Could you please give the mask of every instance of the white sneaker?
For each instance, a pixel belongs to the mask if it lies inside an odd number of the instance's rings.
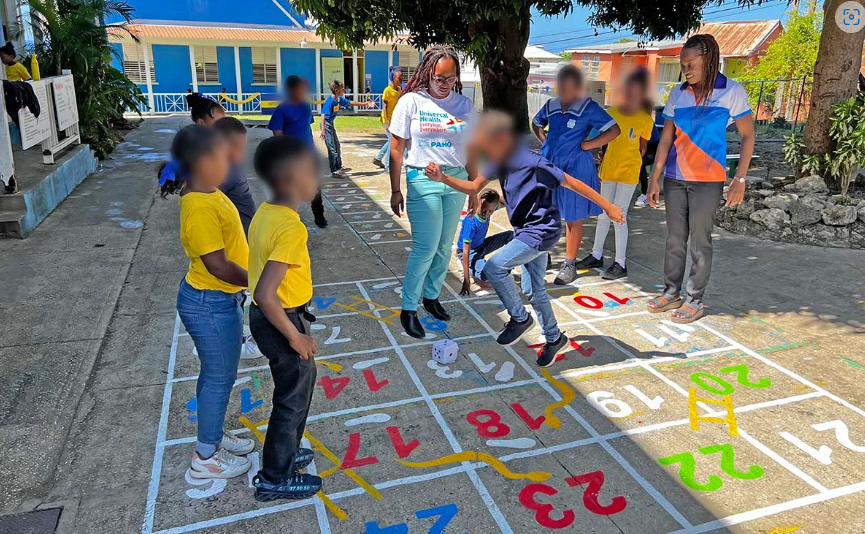
[[[245,360],[248,359],[255,359],[264,355],[261,352],[256,343],[251,335],[245,335],[243,341],[240,358]]]
[[[251,439],[240,438],[231,433],[225,432],[220,446],[235,456],[245,455],[251,452],[254,448],[254,441]]]
[[[201,479],[224,479],[233,478],[244,474],[251,468],[251,461],[244,457],[236,456],[221,446],[214,455],[207,459],[203,459],[195,452],[188,470],[191,477]]]
[[[647,204],[647,196],[643,194],[641,194],[636,201],[635,204],[636,207],[645,207]]]

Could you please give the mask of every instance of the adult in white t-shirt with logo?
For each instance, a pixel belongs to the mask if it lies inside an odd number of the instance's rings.
[[[425,168],[431,162],[438,164],[446,174],[463,179],[473,179],[476,174],[466,155],[470,127],[476,115],[473,103],[461,94],[459,58],[450,47],[436,46],[425,53],[415,73],[407,83],[395,108],[390,125],[392,138],[390,174],[391,184],[391,207],[398,217],[406,207],[412,231],[412,248],[407,263],[402,292],[402,309],[400,321],[407,334],[416,338],[424,338],[425,332],[416,314],[420,300],[426,311],[438,320],[447,321],[451,318],[438,299],[446,276],[461,212],[467,195],[426,177]],[[400,176],[404,158],[406,167],[407,201],[403,198]]]

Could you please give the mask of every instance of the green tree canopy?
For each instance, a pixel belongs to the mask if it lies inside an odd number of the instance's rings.
[[[756,65],[747,68],[742,78],[747,79],[771,80],[793,78],[799,78],[812,75],[816,61],[823,24],[823,13],[804,15],[794,9],[789,12],[785,25],[785,31],[775,40],[770,44],[765,54]]]

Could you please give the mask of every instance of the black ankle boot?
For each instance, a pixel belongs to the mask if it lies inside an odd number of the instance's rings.
[[[438,299],[429,299],[423,298],[422,303],[425,310],[438,320],[448,321],[452,318],[443,307]]]
[[[402,310],[400,314],[400,321],[403,328],[408,335],[414,338],[421,339],[425,338],[425,332],[417,316],[417,311]]]

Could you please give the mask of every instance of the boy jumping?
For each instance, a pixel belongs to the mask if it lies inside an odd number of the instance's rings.
[[[330,83],[331,94],[324,102],[321,109],[321,126],[320,135],[327,147],[330,170],[334,178],[345,178],[345,174],[352,169],[343,166],[339,139],[337,135],[334,122],[340,110],[353,106],[374,107],[374,101],[360,102],[345,98],[345,84],[337,79]]]

